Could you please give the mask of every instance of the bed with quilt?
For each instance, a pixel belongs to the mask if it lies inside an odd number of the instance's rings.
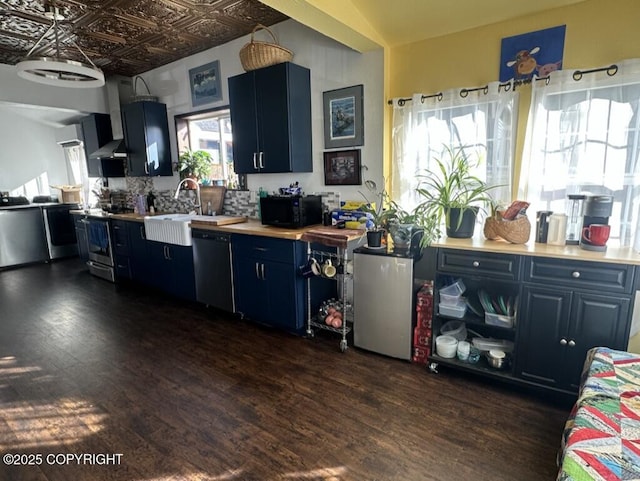
[[[558,461],[559,466],[558,481],[615,480],[640,480],[640,355],[632,353],[598,347],[590,350],[587,354],[581,380],[581,385],[577,401],[565,426]]]

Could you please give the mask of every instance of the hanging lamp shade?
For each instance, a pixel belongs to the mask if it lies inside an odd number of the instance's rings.
[[[104,74],[84,53],[73,41],[73,45],[87,61],[86,63],[65,58],[60,54],[59,21],[65,18],[54,3],[47,3],[45,7],[45,16],[52,20],[52,24],[31,49],[25,58],[20,61],[16,66],[18,76],[27,80],[43,84],[54,86],[77,88],[95,88],[103,86],[105,82]],[[56,53],[53,57],[31,56],[41,42],[52,33]]]

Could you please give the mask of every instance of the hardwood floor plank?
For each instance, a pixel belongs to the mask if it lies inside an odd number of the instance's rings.
[[[555,458],[570,402],[452,371],[431,374],[423,367],[352,348],[343,354],[338,351],[338,338],[322,333],[313,339],[304,339],[133,285],[114,285],[89,275],[81,263],[74,259],[0,272],[0,453],[123,453],[120,466],[83,465],[12,467],[0,463],[0,479],[41,481],[78,480],[166,481],[173,480],[302,481],[481,480],[553,480],[556,472]]]

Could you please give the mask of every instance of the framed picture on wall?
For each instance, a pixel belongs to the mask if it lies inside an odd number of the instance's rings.
[[[361,171],[360,150],[354,149],[355,150],[332,151],[324,153],[324,165],[325,185],[361,185]]]
[[[219,60],[189,70],[189,81],[191,92],[192,106],[197,106],[210,103],[217,101],[222,100],[222,94],[220,73]]]
[[[364,145],[363,104],[363,84],[355,86],[324,92],[323,97],[325,149],[358,146]]]

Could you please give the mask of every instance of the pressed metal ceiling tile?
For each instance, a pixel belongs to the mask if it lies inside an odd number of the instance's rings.
[[[135,75],[198,52],[226,43],[249,33],[257,23],[269,26],[287,19],[285,15],[266,6],[257,0],[55,0],[65,18],[60,24],[62,55],[75,60],[83,60],[81,54],[73,47],[72,42],[80,46],[86,55],[107,74]],[[0,0],[0,63],[14,64],[24,57],[51,24],[44,14],[44,2],[49,0]],[[53,35],[49,35],[33,54],[49,56],[54,55]]]

